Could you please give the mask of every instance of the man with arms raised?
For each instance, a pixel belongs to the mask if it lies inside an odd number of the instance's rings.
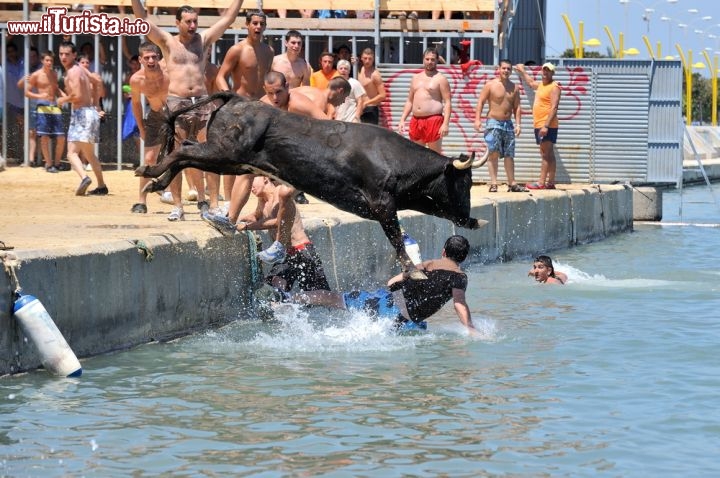
[[[442,138],[448,134],[451,112],[451,93],[449,83],[446,77],[437,70],[438,54],[434,48],[429,48],[424,51],[423,59],[424,71],[413,75],[408,96],[397,128],[400,134],[404,134],[406,117],[412,112],[413,116],[410,123],[409,136],[412,141],[425,146],[439,153],[442,153]]]
[[[312,73],[309,65],[302,56],[303,40],[302,35],[296,30],[289,30],[285,36],[285,44],[286,52],[275,56],[273,60],[271,70],[279,72],[284,74],[290,88],[295,88],[301,86],[310,86],[310,77]]]
[[[144,163],[148,165],[156,164],[161,142],[159,134],[160,128],[166,119],[165,104],[168,92],[169,78],[164,72],[160,64],[160,50],[157,45],[150,42],[144,42],[139,47],[139,62],[143,67],[131,76],[129,82],[131,89],[131,101],[132,111],[139,129],[140,136],[144,142]],[[139,202],[133,205],[131,212],[136,213],[147,213],[146,199],[148,194],[143,190],[150,179],[140,177]],[[141,99],[144,94],[149,110],[143,119],[143,107]]]
[[[212,26],[198,34],[198,14],[192,7],[182,6],[177,9],[176,18],[177,35],[173,35],[161,29],[147,18],[147,13],[139,0],[132,0],[133,13],[148,22],[150,29],[147,38],[159,46],[165,59],[169,83],[167,105],[171,112],[193,104],[207,93],[204,77],[211,45],[218,40],[235,19],[243,0],[232,0],[229,6]],[[215,105],[209,104],[204,107],[192,110],[176,119],[176,142],[178,146],[185,139],[204,141],[206,136],[206,123]],[[211,184],[211,201],[210,206],[204,199],[204,184],[201,171],[192,170],[187,173],[194,177],[193,182],[198,190],[198,206],[203,212],[209,207],[217,208],[218,184],[217,176],[208,178],[216,184]],[[181,191],[182,178],[179,174],[170,185],[175,206],[168,219],[172,221],[184,220]]]
[[[478,100],[474,125],[478,132],[482,129],[481,116],[485,103],[489,103],[489,110],[484,135],[489,154],[488,159],[488,167],[490,178],[489,192],[497,192],[497,181],[498,159],[501,154],[504,158],[504,164],[508,182],[508,192],[527,192],[526,188],[517,184],[514,175],[515,138],[520,135],[521,129],[520,123],[521,117],[519,87],[509,79],[512,72],[512,64],[508,59],[502,59],[498,67],[499,76],[485,83]],[[515,126],[511,119],[515,116]]]
[[[362,65],[358,80],[365,90],[367,97],[361,117],[361,122],[379,125],[379,110],[381,103],[386,99],[386,93],[383,81],[379,72],[375,67],[375,57],[374,50],[370,48],[366,48],[362,53],[361,58]]]
[[[68,146],[67,156],[72,168],[80,177],[81,181],[76,191],[76,195],[83,196],[92,182],[90,178],[85,172],[80,155],[84,157],[91,166],[99,186],[88,193],[92,195],[108,195],[108,189],[104,182],[101,164],[95,155],[94,144],[99,142],[100,117],[99,96],[101,89],[101,84],[93,83],[97,81],[87,70],[76,63],[77,50],[73,42],[62,42],[59,48],[60,61],[66,72],[64,85],[66,96],[59,97],[57,101],[58,107],[67,102],[72,104],[71,120],[67,136]]]

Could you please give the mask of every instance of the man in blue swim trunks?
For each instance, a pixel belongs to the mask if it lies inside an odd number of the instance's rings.
[[[58,79],[57,74],[53,68],[54,62],[54,55],[51,51],[47,51],[42,54],[41,60],[43,67],[29,76],[25,88],[25,94],[35,105],[35,127],[37,136],[40,137],[41,151],[47,172],[58,173],[65,146],[65,133],[62,112],[57,103],[57,99],[61,94],[58,85]],[[51,137],[55,138],[55,143],[54,163],[51,153]]]
[[[488,103],[489,109],[484,135],[489,154],[488,159],[488,167],[490,178],[489,192],[497,192],[497,183],[498,161],[501,154],[504,158],[504,163],[508,184],[508,192],[527,192],[526,188],[517,184],[514,173],[515,138],[520,135],[521,130],[520,123],[521,117],[519,89],[510,79],[512,72],[512,64],[508,59],[502,59],[498,68],[499,77],[485,83],[478,99],[474,125],[478,132],[482,131],[481,117],[485,104]],[[515,119],[515,126],[512,120],[513,115]]]
[[[424,271],[427,276],[427,280],[413,280],[402,273],[388,280],[387,287],[372,291],[354,291],[342,293],[319,290],[298,293],[289,296],[289,302],[308,305],[317,305],[348,310],[362,310],[377,316],[393,319],[399,329],[405,322],[421,323],[441,309],[452,298],[456,313],[461,323],[467,327],[469,333],[473,335],[479,334],[473,324],[470,311],[465,298],[465,293],[467,286],[467,275],[461,270],[460,265],[466,258],[470,247],[467,238],[455,234],[447,239],[439,259],[425,261],[417,267]]]

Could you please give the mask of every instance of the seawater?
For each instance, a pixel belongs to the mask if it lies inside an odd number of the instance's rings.
[[[718,411],[720,320],[720,228],[686,225],[637,225],[634,231],[601,242],[550,253],[570,278],[566,286],[539,285],[526,275],[532,258],[501,264],[469,264],[469,303],[482,338],[471,340],[459,324],[450,305],[431,321],[428,333],[396,336],[387,325],[361,315],[280,306],[274,322],[239,320],[227,327],[179,340],[83,360],[83,378],[57,380],[40,371],[0,380],[0,474],[7,476],[350,476],[573,476],[717,476],[720,471],[720,415]],[[664,193],[664,223],[720,224],[720,213],[708,187]]]

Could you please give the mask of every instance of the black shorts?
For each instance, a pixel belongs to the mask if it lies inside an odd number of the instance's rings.
[[[312,243],[307,243],[288,251],[286,258],[282,263],[274,264],[270,271],[269,275],[265,278],[266,283],[271,284],[274,277],[279,277],[287,283],[286,291],[291,290],[296,281],[299,288],[304,291],[319,290],[330,290],[328,282],[326,278],[321,260],[316,252]]]
[[[379,106],[368,106],[364,108],[360,119],[362,123],[367,123],[372,124],[379,125]]]

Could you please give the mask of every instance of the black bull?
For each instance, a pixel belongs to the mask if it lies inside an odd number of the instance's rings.
[[[178,115],[213,100],[223,104],[215,111],[208,124],[206,143],[186,144],[162,159],[156,166],[143,166],[135,174],[158,179],[148,184],[147,191],[162,191],[183,168],[191,167],[214,173],[229,174],[259,173],[278,179],[350,213],[379,222],[405,270],[417,271],[404,248],[396,211],[409,209],[447,219],[461,227],[475,229],[488,223],[470,217],[471,166],[475,159],[462,156],[460,160],[453,160],[414,143],[391,131],[377,126],[315,119],[287,112],[256,101],[250,101],[231,93],[218,93],[190,107],[172,114],[164,131],[166,152],[172,150],[172,127]]]

